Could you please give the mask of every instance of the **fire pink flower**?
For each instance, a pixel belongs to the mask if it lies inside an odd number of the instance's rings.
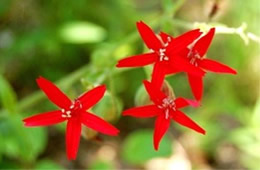
[[[204,36],[197,41],[192,47],[183,49],[180,53],[183,58],[187,60],[190,64],[202,70],[204,70],[218,73],[237,74],[236,70],[233,69],[228,66],[225,65],[213,60],[209,59],[206,58],[205,55],[214,36],[215,32],[215,28],[211,28],[209,32]],[[201,99],[203,92],[203,76],[196,75],[188,73],[187,74],[188,78],[193,94],[197,100],[201,100]],[[165,43],[167,38],[168,37],[170,36],[164,33],[159,34]],[[183,70],[181,70],[176,69],[176,71],[172,70],[172,73],[175,73]],[[170,38],[174,39],[173,37]]]
[[[166,38],[166,41],[161,41],[156,35],[151,28],[141,21],[137,22],[137,26],[139,33],[146,45],[150,50],[150,52],[143,54],[133,56],[123,59],[118,62],[117,67],[138,67],[145,66],[150,64],[154,64],[154,67],[152,75],[152,83],[155,82],[155,87],[161,87],[164,79],[165,75],[170,73],[176,69],[186,72],[190,73],[192,75],[204,76],[204,71],[201,70],[194,66],[189,64],[186,60],[180,57],[177,57],[179,52],[186,48],[191,43],[201,35],[201,33],[198,29],[190,31],[172,40],[170,36]]]
[[[41,126],[48,126],[67,121],[66,138],[66,143],[67,157],[70,161],[76,159],[76,157],[79,145],[81,133],[81,126],[82,124],[101,133],[114,136],[118,134],[120,131],[113,126],[102,119],[87,111],[91,107],[97,103],[103,96],[107,88],[103,85],[95,88],[83,94],[73,101],[72,101],[57,87],[50,81],[41,77],[36,80],[38,85],[52,102],[57,105],[61,109],[35,115],[30,117],[23,120],[26,127],[30,127]]]
[[[172,99],[167,96],[161,91],[157,88],[154,87],[153,84],[149,83],[148,81],[144,81],[145,88],[154,104],[138,107],[128,109],[123,112],[123,115],[127,115],[136,117],[141,118],[153,117],[157,117],[155,123],[154,138],[153,136],[154,146],[155,150],[158,150],[160,141],[168,129],[170,125],[170,120],[173,120],[177,122],[182,125],[192,129],[202,134],[206,133],[204,129],[203,129],[187,116],[182,112],[178,109],[180,109],[189,105],[195,107],[199,105],[198,102],[195,101],[182,98]]]

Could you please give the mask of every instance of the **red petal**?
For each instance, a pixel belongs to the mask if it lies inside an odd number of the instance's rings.
[[[81,115],[81,120],[84,125],[88,127],[101,133],[109,135],[114,136],[118,135],[119,131],[119,130],[104,120],[91,113],[86,112],[82,112]]]
[[[188,73],[188,78],[191,89],[193,94],[196,99],[196,100],[200,101],[203,93],[203,80],[201,76],[196,76],[189,74]]]
[[[93,106],[94,105],[103,97],[106,90],[106,86],[104,85],[100,85],[102,86],[98,86],[91,90],[81,95],[78,99],[81,103],[82,105],[82,110],[86,110]]]
[[[152,49],[156,51],[160,49],[162,46],[160,41],[155,34],[151,28],[144,23],[145,22],[139,21],[141,22],[137,22],[137,24],[136,24],[140,35],[145,43],[149,49]]]
[[[124,59],[120,60],[116,66],[117,67],[138,67],[148,65],[153,63],[158,59],[158,55],[155,53],[146,53],[148,54],[144,54],[132,56]]]
[[[179,70],[195,75],[200,76],[204,76],[205,72],[198,67],[196,67],[188,62],[188,60],[182,57],[176,57],[171,60],[172,67],[177,68],[175,69]]]
[[[173,37],[164,32],[160,32],[160,36],[164,43],[167,43],[168,41],[168,37],[170,37],[171,41],[174,39]]]
[[[173,120],[174,120],[180,124],[187,127],[192,129],[200,133],[204,134],[206,133],[204,129],[203,129],[192,120],[188,117],[182,112],[177,110],[178,111],[174,111],[174,113],[171,113]]]
[[[179,56],[187,58],[190,51],[190,49],[189,48],[185,48],[178,53]]]
[[[233,69],[228,66],[225,65],[220,63],[213,60],[208,59],[204,59],[200,61],[199,66],[207,70],[214,72],[220,73],[224,73],[237,74],[236,70]]]
[[[185,107],[189,105],[193,107],[198,107],[200,105],[199,102],[195,101],[196,100],[191,100],[180,97],[176,99],[174,100],[176,101],[174,101],[176,105],[176,108],[181,108]]]
[[[68,160],[75,160],[77,155],[79,145],[80,141],[81,131],[81,123],[78,118],[72,118],[68,120],[66,132],[66,144],[67,156]]]
[[[152,74],[152,78],[151,82],[154,88],[161,89],[164,79],[165,75],[167,71],[167,69],[166,71],[167,65],[162,63],[163,62],[158,62],[156,63],[155,63]],[[169,63],[168,65],[170,66]]]
[[[193,48],[195,50],[199,53],[201,57],[204,56],[207,51],[212,40],[214,36],[215,32],[215,28],[211,28],[209,32],[204,36],[197,41]]]
[[[131,116],[143,118],[144,117],[152,117],[157,115],[161,113],[162,111],[163,110],[159,109],[157,105],[146,105],[148,106],[143,106],[139,107],[131,108],[127,110],[123,111],[123,115],[125,116],[129,115]]]
[[[182,70],[175,68],[175,66],[171,65],[171,67],[164,68],[166,69],[166,74],[165,72],[166,75],[175,74],[182,71]]]
[[[43,91],[52,102],[61,108],[68,109],[71,104],[71,100],[57,87],[50,81],[42,77],[41,77],[36,80],[38,85]]]
[[[160,114],[156,120],[155,124],[154,137],[153,135],[154,144],[154,149],[157,150],[158,150],[159,146],[159,144],[162,138],[168,129],[170,125],[170,119],[165,119],[165,118],[164,114]]]
[[[25,126],[33,127],[34,126],[47,126],[59,123],[64,121],[67,119],[62,118],[62,114],[60,110],[55,110],[57,111],[52,111],[39,114],[29,117],[23,120]]]
[[[149,95],[151,100],[156,104],[161,104],[162,101],[165,97],[166,99],[166,95],[162,92],[161,93],[160,89],[154,87],[151,83],[146,80],[143,81],[143,82],[147,92]]]
[[[169,45],[167,49],[166,54],[170,56],[170,55],[175,53],[175,54],[177,53],[188,46],[190,44],[202,34],[199,29],[195,29],[185,33],[180,36],[174,38],[173,40]]]

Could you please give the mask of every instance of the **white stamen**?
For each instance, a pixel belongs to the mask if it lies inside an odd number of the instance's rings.
[[[168,42],[171,42],[171,37],[168,36],[167,38]]]
[[[166,47],[169,45],[167,41],[164,45]]]
[[[61,109],[61,112],[64,113],[65,113],[65,109]]]
[[[162,53],[166,51],[166,49],[162,48],[158,50],[160,51],[158,52]]]
[[[165,112],[165,119],[168,119],[169,117],[169,109],[166,109]]]
[[[73,103],[70,107],[70,109],[73,109],[74,108],[74,104]]]
[[[166,56],[165,55],[164,60],[168,61],[170,59]]]
[[[64,114],[60,115],[64,118],[68,117],[66,116],[68,115],[62,115]]]
[[[164,56],[160,55],[160,61],[163,61]]]
[[[66,111],[66,114],[69,115],[71,114],[71,111]]]
[[[154,52],[154,50],[152,49],[149,50],[152,52]]]

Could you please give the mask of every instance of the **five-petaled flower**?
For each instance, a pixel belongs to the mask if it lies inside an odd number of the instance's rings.
[[[192,75],[203,76],[205,72],[190,64],[186,60],[181,57],[179,57],[179,53],[184,49],[191,43],[201,35],[201,33],[199,29],[192,30],[180,36],[173,39],[169,36],[167,37],[165,41],[160,40],[156,35],[151,28],[141,21],[137,23],[137,27],[140,35],[146,45],[150,50],[150,52],[144,54],[132,56],[121,60],[118,62],[117,67],[139,67],[151,64],[154,64],[154,67],[152,75],[152,83],[157,87],[161,87],[165,76],[166,75],[175,71],[176,69],[182,71],[187,72]]]
[[[199,105],[199,103],[195,101],[182,98],[180,98],[172,99],[167,96],[161,91],[157,88],[154,87],[153,84],[147,81],[144,81],[144,85],[150,97],[154,104],[138,107],[128,109],[123,112],[123,115],[128,115],[141,118],[152,117],[157,116],[156,123],[155,121],[154,140],[154,146],[155,150],[158,150],[160,141],[166,132],[170,125],[170,121],[171,119],[177,122],[182,125],[192,129],[200,133],[204,134],[206,133],[204,129],[203,129],[188,117],[182,112],[178,109],[180,109],[189,105],[195,107]]]
[[[183,58],[187,60],[190,64],[202,70],[210,71],[218,73],[223,73],[236,74],[235,70],[225,65],[210,59],[205,58],[205,55],[214,36],[215,32],[215,28],[211,28],[207,34],[197,40],[194,45],[191,45],[191,47],[183,49],[180,53]],[[203,76],[196,75],[188,73],[187,74],[190,86],[194,95],[194,96],[197,100],[201,100],[201,99],[203,92]],[[167,38],[168,37],[170,36],[164,33],[159,34],[165,43]],[[176,69],[176,70],[171,73],[175,73],[183,70],[180,70]],[[170,38],[174,39],[173,37]]]
[[[107,88],[103,85],[97,87],[85,93],[77,98],[76,100],[72,101],[61,91],[54,84],[47,80],[41,77],[36,80],[38,85],[52,102],[57,105],[61,109],[57,110],[43,113],[24,119],[25,126],[29,127],[40,126],[47,126],[67,121],[66,136],[66,144],[67,156],[69,160],[76,159],[81,133],[81,126],[82,124],[86,126],[104,134],[115,136],[120,132],[113,126],[102,119],[87,111],[91,107],[97,103],[103,96]]]

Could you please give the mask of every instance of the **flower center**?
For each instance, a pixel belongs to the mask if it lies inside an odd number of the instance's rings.
[[[167,42],[163,43],[163,48],[160,48],[158,52],[157,50],[156,52],[159,56],[159,61],[169,61],[170,58],[165,54],[167,46],[168,46],[171,41],[171,37],[167,37]],[[154,52],[154,50],[152,49],[149,50],[152,52]]]
[[[165,114],[165,119],[168,119],[170,116],[170,110],[176,111],[176,105],[173,99],[167,98],[163,99],[163,100],[161,105],[158,105],[158,108],[163,109]]]
[[[159,60],[162,61],[169,61],[169,57],[165,55],[166,48],[165,50],[165,48],[161,48],[160,50],[159,48]]]
[[[188,58],[189,60],[190,58],[190,63],[195,66],[197,67],[198,65],[198,60],[202,60],[202,59],[198,52],[196,51],[194,51],[191,49],[187,56]]]
[[[81,109],[82,109],[82,105],[80,101],[76,99],[67,110],[65,109],[61,109],[62,115],[60,115],[64,118],[71,118],[74,114],[75,116],[75,113]]]

